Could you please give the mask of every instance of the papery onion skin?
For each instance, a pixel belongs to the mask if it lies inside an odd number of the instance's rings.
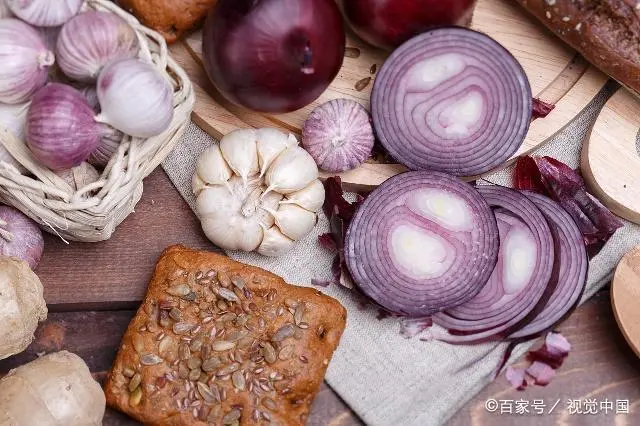
[[[39,33],[29,25],[16,19],[0,19],[0,103],[16,104],[26,102],[38,89],[47,83],[49,67],[55,62],[54,54],[46,46]]]
[[[65,23],[79,11],[84,0],[5,0],[12,12],[18,17],[29,24],[40,27],[52,27],[59,26]]]
[[[26,134],[27,144],[33,155],[40,163],[53,170],[68,169],[77,166],[88,158],[91,153],[99,146],[102,136],[105,132],[103,125],[95,122],[93,110],[79,91],[69,86],[57,83],[51,83],[37,91],[32,100],[27,116]]]
[[[414,317],[423,317],[465,302],[474,297],[482,288],[494,269],[498,253],[497,223],[489,205],[473,187],[447,174],[437,172],[416,171],[400,174],[386,181],[369,195],[356,211],[346,234],[344,252],[348,269],[359,288],[379,305],[393,313]],[[436,271],[418,270],[426,265],[434,267]],[[412,259],[402,259],[402,254],[410,255]],[[412,271],[405,270],[410,265],[417,268]],[[420,263],[411,261],[420,255]]]
[[[544,216],[532,201],[517,191],[509,188],[491,185],[478,187],[479,192],[496,211],[496,216],[503,215],[505,220],[511,219],[519,222],[530,231],[536,245],[535,264],[524,284],[520,283],[518,288],[505,288],[505,285],[513,286],[508,280],[509,266],[518,268],[522,262],[532,260],[528,253],[520,251],[522,247],[504,244],[509,235],[501,233],[501,250],[497,266],[490,279],[477,296],[463,304],[451,308],[433,316],[434,323],[448,330],[450,335],[438,336],[439,340],[455,343],[464,343],[500,339],[509,335],[512,331],[524,322],[540,301],[551,278],[554,262],[554,244],[550,228]],[[503,263],[505,258],[513,263],[508,265]],[[513,249],[508,253],[502,252],[506,249]],[[502,228],[509,232],[510,228]]]
[[[132,27],[120,17],[112,13],[97,11],[88,11],[75,16],[63,26],[57,41],[57,63],[66,75],[75,80],[85,82],[95,82],[100,72],[108,62],[115,60],[135,57],[138,52],[138,42],[136,34]]]
[[[107,129],[108,134],[107,134],[102,137],[99,145],[90,155],[87,161],[94,166],[104,169],[111,159],[117,152],[122,142],[124,136],[121,132],[114,129]]]
[[[0,130],[4,127],[16,138],[21,141],[23,141],[24,137],[26,118],[30,103],[12,105],[0,103]],[[23,173],[27,170],[8,152],[4,146],[0,144],[0,161],[3,161],[15,167],[19,172]]]
[[[512,333],[509,338],[515,339],[538,335],[550,329],[567,315],[577,304],[585,288],[588,268],[588,258],[587,253],[580,230],[571,217],[559,204],[547,197],[531,192],[523,192],[541,211],[547,219],[554,239],[554,250],[555,256],[553,272],[549,283],[538,305],[530,315],[525,324]]]
[[[470,23],[476,0],[340,0],[345,16],[351,27],[358,36],[372,45],[388,50],[392,50],[414,36],[434,26],[448,26],[453,25],[466,26]]]
[[[12,207],[4,205],[0,205],[0,244],[0,252],[3,256],[16,257],[28,263],[31,269],[35,269],[39,263],[44,249],[44,241],[42,233],[37,224],[31,219],[18,210]]]
[[[209,77],[217,89],[227,100],[252,110],[270,113],[284,113],[299,109],[311,103],[321,95],[337,75],[343,61],[346,41],[340,12],[334,0],[264,0],[257,2],[253,0],[220,0],[208,16],[203,33],[203,48],[204,64]]]
[[[462,28],[438,28],[415,37],[398,48],[383,65],[376,79],[371,98],[373,123],[379,140],[393,158],[413,170],[435,170],[466,177],[477,176],[496,168],[514,155],[524,140],[530,124],[532,103],[531,89],[526,75],[521,65],[506,49],[485,34]]]
[[[108,64],[100,74],[97,86],[97,92],[101,110],[100,114],[96,119],[101,122],[107,123],[126,134],[142,138],[149,138],[160,134],[170,127],[173,117],[173,91],[171,86],[164,76],[151,65],[138,59],[131,58],[115,61]]]

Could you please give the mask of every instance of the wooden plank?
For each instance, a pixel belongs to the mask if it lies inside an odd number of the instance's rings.
[[[119,311],[51,313],[46,323],[41,324],[36,334],[36,339],[25,352],[0,362],[0,374],[34,359],[40,354],[63,350],[68,350],[77,354],[85,360],[96,379],[102,382],[115,357],[118,346],[134,311]],[[314,402],[308,424],[310,426],[332,425],[339,426],[354,426],[363,424],[325,383],[324,383]],[[132,426],[141,424],[127,416],[114,410],[108,409],[103,422],[103,426]]]
[[[144,181],[144,194],[135,211],[118,228],[111,240],[95,243],[84,243],[72,242],[68,245],[55,236],[45,233],[45,250],[42,261],[37,270],[45,288],[45,299],[52,310],[101,309],[115,309],[125,307],[135,307],[144,295],[157,257],[167,246],[180,243],[190,247],[211,250],[215,249],[201,231],[199,221],[171,183],[163,170],[159,168]]]
[[[588,104],[605,84],[608,78],[589,64],[573,50],[525,12],[520,6],[508,0],[480,0],[475,12],[472,27],[490,35],[503,45],[519,60],[526,72],[535,96],[557,106],[546,119],[533,122],[522,146],[512,158],[503,164],[498,169],[510,164],[517,156],[528,153],[544,144],[574,119]],[[172,46],[172,54],[187,71],[192,80],[199,99],[192,115],[193,120],[205,131],[218,139],[233,129],[251,127],[278,127],[299,134],[304,121],[313,108],[331,99],[342,98],[352,99],[369,109],[372,83],[361,91],[355,89],[356,83],[366,77],[376,78],[369,71],[374,64],[379,68],[386,57],[386,53],[368,46],[348,33],[347,46],[361,51],[358,58],[346,57],[340,73],[328,89],[313,103],[299,110],[286,114],[274,115],[255,113],[234,105],[227,101],[213,88],[202,68],[202,33],[198,30],[182,42]],[[370,190],[392,176],[406,170],[403,166],[395,164],[380,164],[370,161],[353,171],[341,174],[342,181],[349,190]]]
[[[454,416],[447,426],[488,425],[494,426],[573,425],[587,426],[630,425],[640,424],[640,371],[637,357],[626,343],[614,320],[609,299],[609,291],[603,291],[575,312],[559,329],[572,345],[572,351],[563,366],[557,371],[557,375],[547,387],[532,386],[522,392],[515,391],[502,376],[485,388]],[[606,400],[613,401],[614,413],[603,414],[601,409],[599,414],[569,414],[567,403],[569,399],[580,400],[594,399],[599,403]],[[515,401],[521,399],[529,402],[530,414],[526,415],[490,413],[484,407],[488,399]],[[536,415],[531,407],[534,399],[545,401],[546,414],[556,402],[560,401],[551,414]],[[628,400],[630,414],[615,414],[616,400]],[[519,362],[516,366],[525,367],[529,363]]]

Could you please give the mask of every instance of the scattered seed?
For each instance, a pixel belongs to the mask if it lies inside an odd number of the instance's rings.
[[[182,320],[182,313],[179,309],[174,307],[169,311],[169,317],[175,321],[178,322]]]
[[[230,287],[231,283],[231,281],[229,277],[226,273],[222,271],[218,271],[217,276],[218,281],[219,281],[221,286],[224,287]]]
[[[160,317],[159,322],[162,327],[169,327],[170,323],[168,312],[166,310],[162,310],[161,312],[160,310]]]
[[[131,379],[129,382],[128,386],[129,392],[133,392],[136,388],[138,388],[141,383],[143,377],[139,374],[135,374]]]
[[[345,50],[345,55],[343,56],[350,58],[356,58],[360,57],[361,53],[360,49],[359,49],[355,47],[347,47]]]
[[[216,372],[216,376],[225,376],[237,371],[240,367],[239,363],[234,362],[219,369],[217,373]]]
[[[125,377],[129,378],[133,377],[135,374],[135,370],[132,369],[128,367],[124,367],[122,373]]]
[[[265,342],[263,349],[263,355],[266,362],[270,364],[274,363],[277,359],[277,354],[272,344],[268,342]]]
[[[238,316],[234,313],[232,312],[228,312],[226,313],[221,315],[216,321],[221,322],[226,322],[235,320],[237,317]]]
[[[287,298],[284,302],[287,307],[294,309],[298,306],[298,302],[295,300]]]
[[[251,336],[247,336],[242,338],[237,342],[237,347],[241,349],[245,349],[249,347],[252,343],[253,342],[253,338]]]
[[[202,361],[200,357],[194,356],[187,361],[187,367],[190,369],[200,369],[202,365]]]
[[[270,302],[275,300],[277,293],[278,292],[274,289],[270,289],[270,290],[267,296],[267,300],[270,301]]]
[[[205,359],[201,366],[202,370],[206,372],[211,372],[221,365],[221,361],[220,358],[216,357],[212,357],[212,358]]]
[[[133,407],[138,406],[142,399],[142,388],[138,386],[131,394],[129,400],[129,405]]]
[[[279,306],[276,312],[277,316],[281,317],[284,313],[284,307],[280,306],[280,308]]]
[[[304,303],[300,303],[295,309],[294,316],[294,321],[296,325],[300,325],[302,321],[305,311],[305,307]]]
[[[218,300],[216,303],[216,305],[220,310],[225,311],[228,309],[228,304],[223,300]]]
[[[308,329],[310,325],[309,324],[305,322],[301,322],[298,326],[299,328],[305,330],[303,329]]]
[[[234,387],[242,392],[245,388],[246,382],[244,376],[241,371],[237,371],[232,374],[232,382]]]
[[[163,359],[157,355],[152,353],[151,353],[143,355],[140,359],[140,361],[143,365],[148,366],[150,366],[159,364],[163,362]]]
[[[171,295],[174,296],[184,297],[185,296],[192,292],[191,288],[186,284],[180,284],[175,286],[167,288],[166,292]]]
[[[210,404],[211,404],[217,401],[210,387],[204,383],[200,382],[198,382],[196,386],[199,393],[202,397],[204,401]]]
[[[239,277],[233,277],[231,281],[236,288],[241,289],[241,290],[245,288],[246,284],[243,278]]]
[[[190,350],[193,352],[200,352],[203,346],[204,340],[202,337],[194,339],[191,343],[190,348]]]
[[[219,338],[223,337],[226,332],[227,331],[223,328],[219,330],[218,330],[215,335],[216,338]]]
[[[136,333],[136,334],[133,335],[132,340],[133,347],[134,349],[139,355],[143,353],[144,349],[144,340],[142,336],[142,335]]]
[[[262,416],[265,420],[270,421],[271,419],[271,418],[270,414],[265,411],[263,411],[262,414]]]
[[[227,398],[227,393],[225,388],[222,388],[220,392],[221,401],[225,401]],[[229,376],[226,376],[228,381]]]
[[[169,336],[165,336],[160,341],[158,345],[158,353],[163,356],[173,347],[175,347],[176,344],[174,340]]]
[[[262,405],[263,405],[268,409],[272,411],[275,411],[277,408],[277,406],[274,400],[268,397],[264,397],[262,400]]]
[[[199,379],[201,372],[200,368],[195,368],[190,370],[188,375],[188,379],[195,382],[196,381]]]
[[[275,342],[279,342],[283,341],[288,338],[293,336],[295,332],[295,327],[291,324],[286,324],[276,331],[276,333],[272,336],[271,340]]]
[[[300,361],[306,364],[307,362],[308,364],[308,358],[306,356],[302,355],[301,354],[299,358],[300,360]]]
[[[225,415],[222,420],[223,421],[223,425],[228,426],[232,425],[235,422],[241,418],[241,413],[240,409],[236,408],[234,408]]]
[[[376,73],[377,69],[377,63],[376,65],[375,63],[371,65],[370,70],[370,74],[372,74],[372,75]]]
[[[146,323],[146,330],[152,333],[156,333],[158,330],[158,325],[156,321],[154,320],[148,320]]]
[[[250,316],[246,314],[241,314],[240,315],[239,314],[234,322],[237,327],[243,327],[248,321],[250,318]]]
[[[232,291],[228,289],[224,288],[220,288],[217,290],[217,294],[224,299],[230,302],[237,302],[240,300],[236,294]]]
[[[252,415],[253,420],[256,422],[261,418],[261,411],[254,409]]]
[[[214,318],[210,316],[207,316],[203,318],[202,321],[203,324],[207,324],[213,320]]]
[[[195,335],[201,330],[201,326],[199,325],[196,326],[196,327],[191,330],[191,332],[194,336]]]
[[[231,342],[236,342],[245,337],[249,334],[249,332],[245,330],[237,330],[239,331],[234,331],[228,334],[226,338],[226,340],[230,341]]]
[[[355,88],[357,91],[361,91],[365,89],[370,83],[372,79],[371,77],[367,77],[360,80],[355,84]]]
[[[235,348],[236,344],[235,342],[223,341],[214,341],[211,346],[212,350],[219,352],[226,351]]]
[[[294,334],[294,339],[299,340],[301,340],[303,337],[303,330],[300,328],[296,328]]]
[[[192,329],[193,329],[194,325],[186,322],[178,322],[173,324],[173,332],[177,334],[184,334],[188,332]]]
[[[291,358],[294,352],[295,348],[293,345],[289,345],[282,347],[277,357],[281,360],[287,360]]]
[[[188,378],[189,374],[189,370],[186,365],[186,363],[180,363],[178,367],[178,374],[179,378],[184,380]]]

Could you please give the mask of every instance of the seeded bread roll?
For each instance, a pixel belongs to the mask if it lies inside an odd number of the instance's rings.
[[[640,0],[516,0],[549,28],[583,55],[586,59],[617,80],[640,94]]]
[[[210,9],[217,3],[217,0],[117,0],[119,6],[136,16],[144,25],[161,33],[169,44],[174,42],[185,32],[199,24],[207,14]]]
[[[144,301],[127,329],[105,387],[107,404],[148,425],[304,425],[313,399],[318,391],[330,360],[345,327],[346,311],[338,302],[314,289],[293,286],[285,283],[282,278],[259,268],[245,265],[218,254],[193,250],[173,245],[164,251],[157,264]]]

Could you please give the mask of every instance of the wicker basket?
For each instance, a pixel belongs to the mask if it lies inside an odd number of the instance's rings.
[[[174,116],[169,129],[157,136],[147,139],[125,136],[116,154],[109,162],[98,181],[76,191],[52,171],[40,165],[31,155],[26,145],[0,126],[0,141],[11,155],[27,169],[28,173],[22,174],[13,166],[0,160],[0,200],[19,209],[39,223],[42,228],[63,238],[76,241],[93,242],[109,239],[117,226],[130,214],[141,197],[143,189],[142,181],[164,160],[180,139],[189,122],[195,99],[192,86],[186,73],[168,54],[167,46],[161,35],[141,25],[134,17],[107,0],[87,0],[83,10],[98,10],[113,13],[123,18],[137,31],[140,47],[139,57],[155,65],[172,83],[174,90]]]

